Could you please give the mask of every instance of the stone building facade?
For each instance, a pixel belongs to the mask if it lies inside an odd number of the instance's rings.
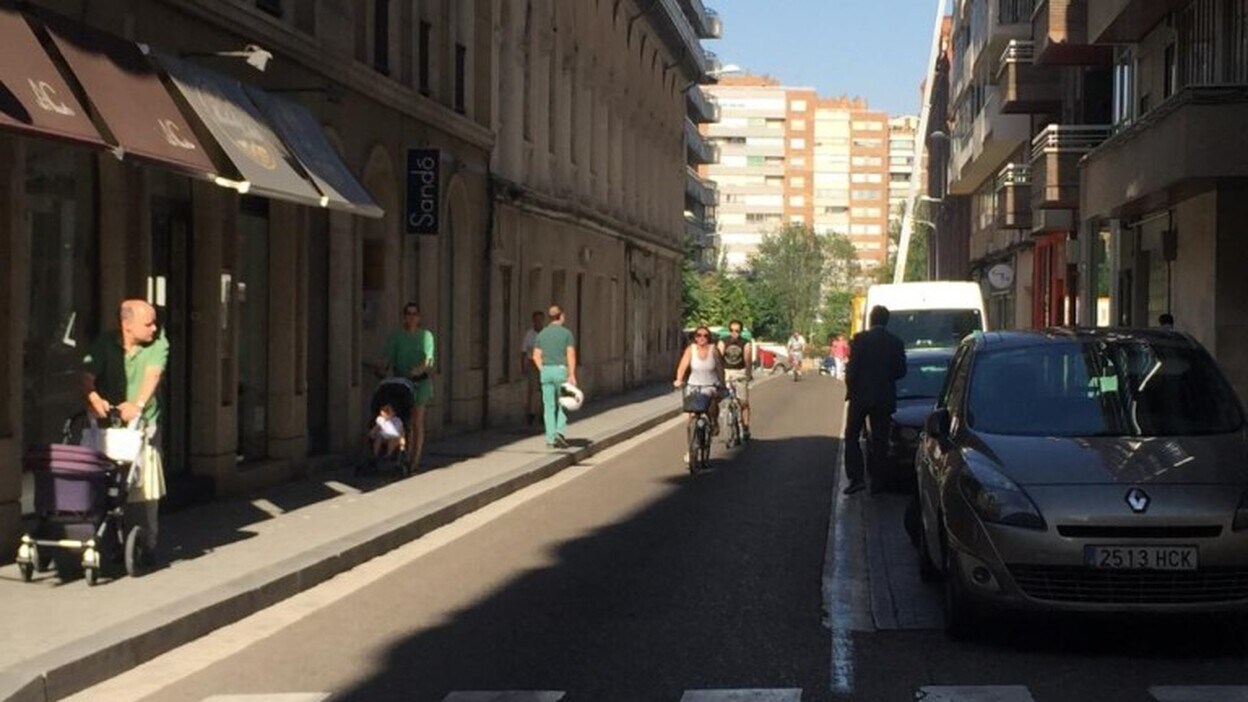
[[[686,16],[674,2],[635,3],[630,0],[417,0],[409,3],[350,0],[39,0],[23,11],[132,48],[137,41],[170,65],[189,65],[255,97],[293,104],[317,126],[322,153],[282,134],[302,184],[288,192],[163,162],[118,150],[110,133],[91,141],[26,128],[0,112],[0,317],[9,333],[0,346],[0,549],[6,558],[31,490],[22,484],[21,455],[30,444],[55,440],[65,417],[82,409],[77,374],[83,348],[99,332],[115,327],[117,303],[130,296],[151,299],[173,348],[164,388],[169,506],[284,481],[321,462],[338,462],[358,452],[383,339],[399,322],[404,301],[417,301],[438,341],[435,397],[427,421],[434,436],[509,422],[523,416],[519,342],[531,310],[562,302],[582,340],[583,380],[593,398],[670,374],[677,342],[685,166],[683,86],[704,78],[705,64]],[[323,161],[340,161],[365,204],[342,201],[314,176]],[[206,150],[222,156],[186,98],[174,100]],[[229,53],[249,44],[273,56],[262,73]],[[0,32],[39,31],[44,21],[11,14]],[[81,70],[65,92],[91,103],[92,79]],[[52,53],[50,66],[68,75],[67,57]],[[6,89],[18,85],[11,65],[0,68]],[[408,211],[433,215],[433,227],[418,226]],[[167,65],[161,62],[164,88],[177,95]]]

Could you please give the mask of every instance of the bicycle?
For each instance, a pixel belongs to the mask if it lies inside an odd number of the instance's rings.
[[[711,426],[708,412],[711,404],[711,397],[703,392],[706,388],[702,386],[686,386],[684,402],[685,410],[693,415],[687,429],[688,445],[688,468],[691,474],[696,474],[709,468],[711,441]]]
[[[728,382],[727,387],[727,396],[722,406],[728,427],[726,443],[727,448],[732,448],[743,444],[743,436],[741,416],[741,405],[733,382]]]

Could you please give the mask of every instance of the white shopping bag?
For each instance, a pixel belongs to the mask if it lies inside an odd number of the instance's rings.
[[[146,433],[137,420],[124,427],[99,427],[95,419],[91,418],[89,428],[83,432],[83,444],[91,446],[107,456],[110,460],[131,465],[137,464],[141,458],[146,438]]]

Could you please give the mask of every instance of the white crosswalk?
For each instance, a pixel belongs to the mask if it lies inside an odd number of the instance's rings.
[[[1038,702],[1027,686],[1019,685],[926,686],[916,689],[911,699],[917,702]],[[1191,686],[1155,686],[1148,688],[1149,699],[1155,702],[1248,702],[1248,685],[1232,686],[1195,685]],[[703,689],[685,691],[679,702],[802,702],[802,689]],[[561,702],[568,694],[563,691],[455,691],[443,698],[443,702]],[[323,692],[299,693],[234,694],[208,697],[201,702],[325,702],[332,694]]]

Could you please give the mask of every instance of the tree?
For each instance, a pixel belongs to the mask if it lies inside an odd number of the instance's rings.
[[[829,289],[847,289],[857,274],[856,259],[852,243],[846,237],[838,235],[817,235],[808,225],[790,224],[764,238],[757,253],[751,258],[752,276],[759,289],[755,293],[760,302],[773,310],[777,318],[767,320],[769,332],[780,331],[777,337],[795,329],[811,334],[815,332],[815,323],[823,305],[825,291]],[[769,328],[774,324],[778,329]]]

